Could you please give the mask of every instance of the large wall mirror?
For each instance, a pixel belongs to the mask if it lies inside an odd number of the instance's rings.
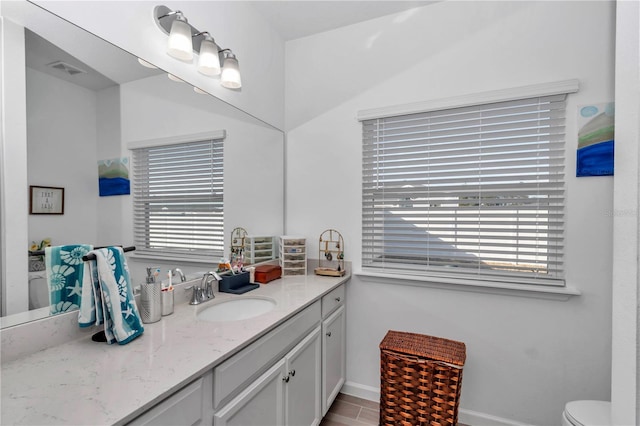
[[[31,3],[21,1],[2,8],[4,24],[23,27],[16,38],[5,31],[3,43],[24,46],[26,91],[23,95],[26,106],[27,181],[2,182],[5,188],[9,185],[28,191],[29,185],[65,188],[64,215],[29,215],[27,206],[2,206],[2,214],[9,224],[13,214],[22,221],[28,215],[26,237],[3,240],[2,252],[17,251],[27,256],[28,244],[49,238],[53,245],[84,243],[96,245],[133,245],[132,195],[100,197],[98,193],[98,161],[132,157],[128,147],[141,141],[177,139],[224,130],[224,210],[225,246],[229,248],[232,229],[242,227],[255,235],[279,235],[283,233],[283,173],[284,139],[281,131],[210,95],[197,93],[189,84],[171,81],[163,70],[146,68],[140,65],[136,57]],[[5,326],[41,317],[33,312],[46,292],[34,293],[33,287],[46,285],[43,272],[25,270],[22,282],[2,282],[2,312],[13,319],[2,318]],[[132,253],[129,264],[134,284],[144,279],[145,266],[174,267],[196,270],[207,269],[203,264],[177,264],[172,260],[136,258]],[[17,68],[6,59],[1,66]],[[20,245],[27,241],[24,247],[12,246],[16,241]],[[3,157],[2,162],[13,161]]]

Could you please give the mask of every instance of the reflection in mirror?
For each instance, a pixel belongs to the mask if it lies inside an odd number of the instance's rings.
[[[265,262],[275,259],[279,257],[279,248],[277,242],[277,237],[273,236],[261,236],[247,235],[245,242],[245,263],[249,264],[253,264]]]
[[[280,235],[283,231],[283,138],[282,132],[211,96],[197,93],[188,84],[171,82],[162,70],[142,67],[135,57],[29,3],[20,3],[25,7],[34,9],[12,17],[7,11],[18,6],[3,9],[4,18],[29,27],[24,30],[27,124],[27,181],[15,185],[65,187],[65,209],[63,215],[28,215],[28,241],[38,242],[48,237],[53,245],[88,243],[96,246],[113,245],[133,245],[133,216],[131,195],[98,196],[98,160],[127,159],[132,155],[128,148],[133,145],[224,130],[227,135],[224,144],[224,235],[241,224],[258,231],[263,235]],[[40,317],[48,312],[48,290],[44,271],[25,272],[24,286],[29,286],[29,293],[8,291],[3,281],[3,313],[18,314],[9,319],[3,317],[2,326],[11,325]],[[179,265],[186,272],[213,268],[218,258],[206,264],[170,259],[142,258],[127,254],[134,287],[143,280],[146,266],[171,269]],[[56,18],[56,36],[68,31],[67,43],[61,43],[65,36],[57,37],[55,44],[50,41],[51,21]],[[46,19],[26,21],[25,15],[46,14]],[[21,210],[4,207],[2,214],[16,214]],[[121,58],[115,67],[114,49]],[[49,26],[40,28],[37,23],[49,22]],[[109,71],[103,72],[100,65],[106,63]]]
[[[244,265],[250,265],[275,260],[278,256],[278,247],[276,243],[276,237],[272,236],[263,236],[249,235],[246,229],[238,227],[232,230],[231,235],[230,253],[228,259],[223,259],[219,263],[218,272],[225,272],[226,269],[230,269],[235,272]]]

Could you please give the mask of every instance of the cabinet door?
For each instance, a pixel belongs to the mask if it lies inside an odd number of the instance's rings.
[[[281,426],[284,421],[284,386],[287,375],[285,359],[282,359],[262,375],[240,394],[214,415],[214,426]]]
[[[345,379],[346,353],[345,307],[343,305],[329,317],[323,321],[322,328],[323,333],[322,338],[322,369],[323,373],[322,382],[322,414],[325,415],[344,383]]]
[[[308,336],[286,355],[288,380],[285,385],[286,424],[293,426],[305,426],[318,425],[322,419],[321,408],[321,329],[319,325],[315,330],[311,332]]]

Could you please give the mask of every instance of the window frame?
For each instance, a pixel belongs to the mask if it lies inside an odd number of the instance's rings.
[[[443,271],[419,271],[402,269],[401,265],[385,270],[367,267],[363,261],[360,271],[355,274],[375,280],[400,280],[409,281],[413,285],[421,285],[427,283],[431,285],[448,287],[453,284],[474,288],[492,288],[502,290],[516,289],[528,292],[548,292],[552,294],[573,295],[580,294],[575,289],[567,286],[564,277],[560,280],[556,279],[548,280],[509,275],[501,277],[499,273],[486,275],[460,274]],[[500,90],[438,100],[380,108],[359,111],[357,117],[360,122],[377,119],[456,108],[553,95],[576,93],[579,88],[579,81],[574,79],[562,81]],[[566,179],[563,186],[566,188]],[[566,240],[566,232],[563,239]],[[365,243],[363,239],[362,249]]]

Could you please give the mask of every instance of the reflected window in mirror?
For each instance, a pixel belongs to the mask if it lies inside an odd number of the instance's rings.
[[[224,252],[223,137],[176,144],[169,144],[133,149],[134,189],[134,240],[138,252],[164,256],[200,258],[212,259]]]

